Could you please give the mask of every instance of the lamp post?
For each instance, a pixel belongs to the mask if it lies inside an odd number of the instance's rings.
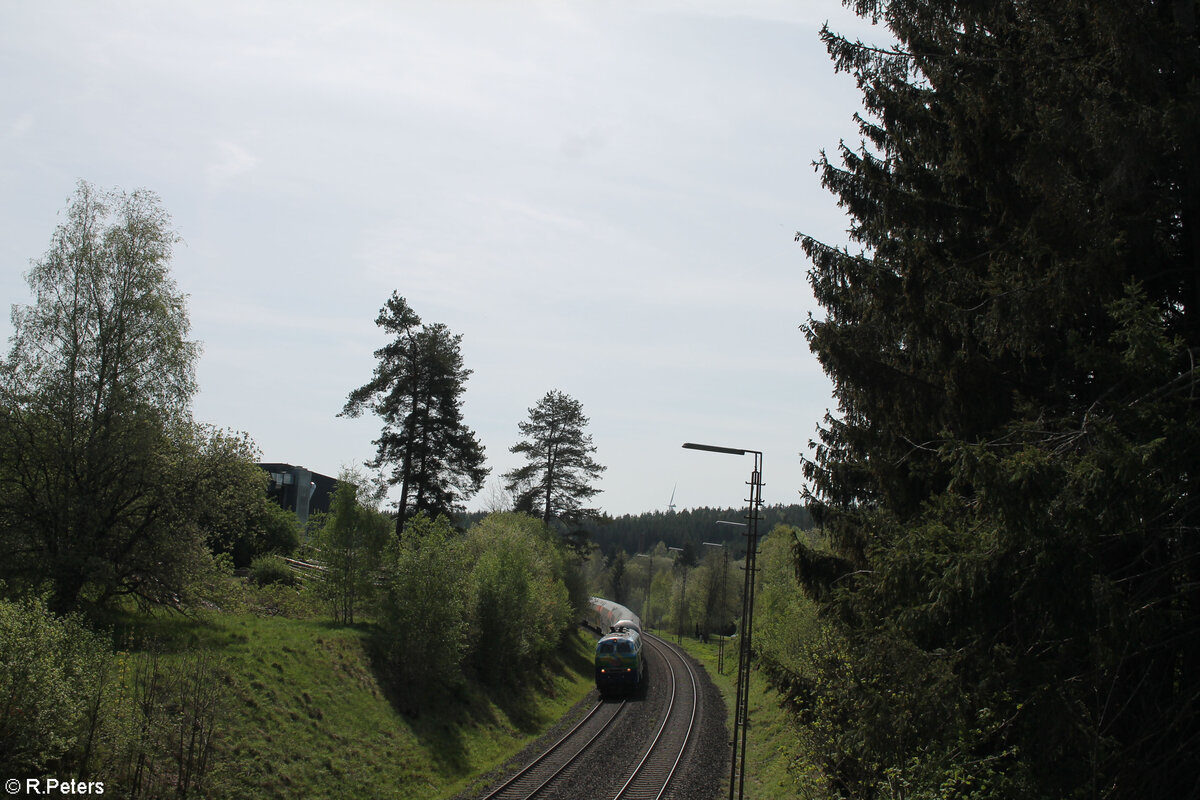
[[[740,636],[737,690],[732,746],[733,752],[730,777],[729,798],[733,800],[735,784],[739,800],[744,796],[745,761],[748,720],[748,690],[750,673],[752,625],[753,617],[759,511],[762,504],[761,493],[762,485],[762,451],[691,443],[685,443],[682,448],[735,455],[753,454],[754,465],[751,473],[746,532],[746,559]]]
[[[723,569],[720,587],[721,609],[721,618],[723,619],[726,611],[728,567],[729,553],[728,549],[724,543],[702,542],[706,546],[721,548],[723,556]],[[718,632],[718,673],[724,675],[724,650],[725,636],[723,632]],[[728,523],[733,524],[744,525],[744,523]]]
[[[683,625],[683,618],[686,599],[686,590],[688,565],[684,548],[678,547],[669,547],[668,549],[678,554],[675,559],[676,568],[681,568],[682,574],[681,588],[676,612],[677,630],[677,643],[681,643],[682,639]]]
[[[646,557],[649,561],[648,575],[642,611],[642,625],[644,630],[648,631],[650,627],[649,611],[654,567],[654,561],[653,552],[648,553],[638,553],[633,557]]]

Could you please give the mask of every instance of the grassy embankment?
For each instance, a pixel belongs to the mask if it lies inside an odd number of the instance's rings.
[[[159,617],[134,621],[136,634],[154,639],[166,652],[163,659],[183,659],[186,650],[205,650],[221,658],[229,676],[225,707],[205,795],[246,797],[446,798],[470,787],[476,777],[506,760],[592,689],[590,645],[580,637],[527,685],[490,687],[473,681],[440,697],[410,697],[402,687],[389,688],[373,664],[369,628],[340,626],[326,622],[272,617],[215,614],[201,621]]]
[[[780,706],[778,693],[770,689],[765,678],[753,670],[749,689],[749,736],[747,740],[747,762],[744,786],[745,797],[751,800],[793,800],[803,796],[801,783],[797,779],[792,754],[797,752],[797,733],[785,710]],[[725,699],[727,714],[726,729],[732,731],[737,678],[737,640],[726,642],[724,657],[725,675],[718,674],[718,646],[716,642],[705,644],[685,636],[680,646],[702,664]]]

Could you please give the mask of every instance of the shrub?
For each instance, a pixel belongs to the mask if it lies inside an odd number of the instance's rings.
[[[288,586],[294,586],[299,581],[294,572],[283,558],[277,555],[266,555],[255,559],[252,563],[250,569],[250,579],[259,586],[265,586],[275,584],[282,584]]]
[[[0,774],[7,776],[32,776],[57,766],[71,766],[89,760],[99,720],[98,711],[111,658],[103,638],[88,630],[76,616],[61,618],[50,612],[42,601],[29,599],[17,603],[0,599]]]
[[[535,667],[541,659],[559,645],[574,616],[565,579],[567,571],[566,560],[553,533],[540,521],[526,515],[506,513],[489,516],[470,531],[466,544],[472,566],[469,579],[470,649],[473,662],[484,675],[499,678],[512,678],[516,673]]]
[[[402,539],[390,541],[383,558],[383,577],[380,589],[379,614],[382,654],[398,683],[411,692],[406,702],[416,705],[426,689],[460,683],[467,631],[466,606],[466,578],[468,567],[462,541],[443,516],[433,520],[419,513],[406,525]]]

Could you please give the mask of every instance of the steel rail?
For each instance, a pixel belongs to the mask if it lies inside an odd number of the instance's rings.
[[[681,655],[668,643],[656,637],[647,636],[647,641],[652,642],[670,668],[671,680],[670,702],[654,739],[626,782],[616,793],[614,800],[633,797],[635,793],[656,800],[661,800],[677,770],[694,728],[699,699],[699,694],[694,671],[686,658]],[[650,786],[638,787],[634,783],[648,774],[645,768],[659,753],[657,749],[670,725],[677,698],[677,667],[674,662],[681,663],[686,671],[690,686],[691,707],[681,741],[665,758],[670,759],[673,752],[674,757],[664,775],[650,778]],[[686,699],[687,695],[685,691],[680,699]],[[671,652],[671,657],[666,656],[665,652]]]
[[[491,792],[483,797],[482,800],[494,800],[499,797],[536,768],[547,763],[548,759],[554,754],[602,709],[612,705],[601,701],[557,741],[536,758]],[[535,796],[581,757],[586,750],[604,733],[626,705],[627,701],[623,700],[599,729],[572,755],[534,788],[516,796],[525,800]]]

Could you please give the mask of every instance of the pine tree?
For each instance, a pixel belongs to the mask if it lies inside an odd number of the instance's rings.
[[[815,295],[827,313],[804,326],[810,345],[833,380],[840,411],[826,418],[807,469],[813,508],[834,545],[830,553],[797,546],[800,574],[846,639],[855,680],[826,674],[834,700],[818,712],[857,721],[859,735],[818,742],[830,780],[849,796],[870,796],[886,778],[945,787],[949,775],[985,776],[996,795],[1180,798],[1195,792],[1200,729],[1186,710],[1200,700],[1200,609],[1196,487],[1200,432],[1194,364],[1200,341],[1200,156],[1191,122],[1200,117],[1195,0],[1026,2],[858,1],[856,11],[887,23],[898,44],[876,49],[823,32],[838,69],[855,74],[865,99],[861,148],[841,147],[839,165],[822,154],[817,170],[851,217],[855,252],[802,236]],[[877,697],[922,697],[886,720]]]
[[[561,391],[551,390],[529,410],[529,419],[518,424],[522,440],[510,448],[511,452],[525,456],[528,463],[505,474],[508,490],[514,493],[516,510],[537,514],[546,524],[554,519],[571,525],[598,517],[600,512],[582,504],[601,491],[592,484],[606,468],[591,458],[596,449],[589,434],[584,432],[589,420],[583,413],[581,403]]]
[[[390,468],[388,484],[400,487],[396,531],[399,536],[407,519],[422,511],[434,517],[459,511],[464,500],[480,490],[489,471],[485,465],[484,448],[462,418],[462,396],[471,371],[464,367],[460,349],[461,335],[452,334],[444,324],[424,324],[402,296],[394,292],[381,311],[375,323],[395,338],[375,353],[378,362],[371,381],[351,392],[341,415],[355,418],[366,408],[383,418],[383,430],[375,443],[378,453],[367,466],[375,469]]]

